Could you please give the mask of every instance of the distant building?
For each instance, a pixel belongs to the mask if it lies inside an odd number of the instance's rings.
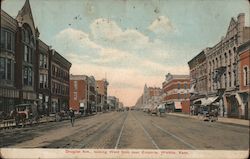
[[[163,101],[166,103],[168,111],[181,111],[185,113],[189,113],[190,111],[190,100],[189,102],[190,95],[189,90],[190,92],[190,76],[188,75],[173,75],[169,73],[166,76],[166,78],[162,85],[165,96]]]
[[[89,77],[85,75],[70,75],[70,108],[74,109],[75,110],[83,112],[86,114],[91,114],[91,113],[96,111],[96,100],[97,98],[96,93],[97,95],[96,89],[95,80],[93,76]]]
[[[117,110],[119,106],[119,99],[117,97],[113,96],[108,96],[107,101],[109,106],[109,110]]]
[[[141,108],[139,109],[143,108],[143,95],[141,95],[137,100],[135,106],[137,108]]]
[[[98,80],[96,81],[97,97],[97,111],[102,111],[103,109],[107,109],[107,98],[108,86],[109,84],[106,79],[101,79],[103,80]]]

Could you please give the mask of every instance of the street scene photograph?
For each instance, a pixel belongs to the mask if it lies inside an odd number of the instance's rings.
[[[103,158],[166,158],[227,158],[234,159],[249,157],[250,87],[250,0],[104,0],[1,0],[1,28],[0,77],[0,158]]]

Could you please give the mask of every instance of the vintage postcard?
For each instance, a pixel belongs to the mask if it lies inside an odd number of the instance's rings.
[[[44,158],[216,158],[225,159],[248,158],[249,154],[250,80],[250,6],[249,0],[108,0],[1,0],[1,14],[0,91],[0,157],[13,159]]]

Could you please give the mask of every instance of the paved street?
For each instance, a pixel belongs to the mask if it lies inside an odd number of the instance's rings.
[[[71,127],[70,122],[68,121],[46,123],[36,126],[31,127],[1,130],[1,147],[32,148],[90,148],[119,149],[187,149],[210,150],[214,149],[225,150],[245,150],[249,149],[249,129],[243,126],[239,126],[217,123],[206,122],[198,120],[169,115],[162,116],[164,117],[152,116],[140,111],[126,111],[124,112],[110,112],[84,118],[77,119],[74,127]]]

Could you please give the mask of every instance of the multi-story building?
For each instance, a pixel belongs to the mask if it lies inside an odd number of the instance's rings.
[[[94,111],[96,111],[96,93],[95,86],[96,88],[95,81],[95,80],[93,76],[89,77],[85,75],[70,75],[70,108],[74,109],[75,110],[83,112],[86,114],[90,114]]]
[[[224,98],[220,100],[220,108],[221,112],[220,112],[223,116],[238,117],[239,111],[239,103],[237,95],[237,90],[239,90],[238,63],[237,63],[239,56],[237,52],[238,47],[249,39],[250,27],[245,27],[245,15],[242,13],[240,13],[237,18],[238,19],[232,18],[231,20],[225,37],[222,37],[220,42],[219,42],[214,46],[209,49],[206,53],[207,63],[208,83],[207,87],[209,96],[214,97],[218,96]]]
[[[144,87],[143,98],[142,96],[143,100],[143,105],[147,105],[149,100],[150,98],[151,100],[151,97],[157,96],[161,96],[162,94],[162,89],[158,87],[147,87],[146,83]]]
[[[190,100],[194,100],[205,96],[207,95],[207,68],[205,52],[208,50],[206,49],[202,51],[196,56],[188,62],[188,63],[190,70],[190,80],[191,88],[190,92],[192,95],[190,98]]]
[[[71,65],[71,63],[54,50],[51,50],[51,54],[49,58],[51,59],[49,64],[51,71],[50,70],[51,73],[50,78],[51,78],[50,82],[51,88],[51,106],[50,111],[53,113],[58,112],[62,110],[67,110],[69,107],[69,72]]]
[[[190,92],[190,76],[188,75],[173,75],[169,73],[166,76],[166,78],[162,85],[163,93],[164,91],[165,96],[163,101],[167,104],[167,108],[171,111],[181,111],[185,113],[189,113],[190,111],[190,100],[189,102],[190,95],[189,90]]]
[[[143,108],[143,95],[141,95],[137,100],[135,104],[135,107],[139,109]]]
[[[97,99],[96,83],[95,77],[94,79],[94,76],[90,76],[89,78],[88,76],[88,91],[89,89],[88,97],[89,101],[88,99],[88,111],[89,113],[96,112],[97,112],[97,101],[96,103]]]
[[[49,82],[50,70],[49,61],[50,53],[51,51],[49,46],[43,42],[44,41],[39,40],[38,47],[38,59],[37,57],[38,62],[38,66],[37,73],[39,78],[38,78],[37,82],[38,82],[37,86],[38,100],[39,98],[38,104],[38,110],[44,114],[49,114],[49,110],[50,94],[50,80]]]
[[[119,99],[117,97],[113,96],[108,96],[107,98],[107,102],[109,106],[109,110],[117,110],[119,106]]]
[[[108,86],[109,84],[106,79],[101,79],[103,80],[98,80],[96,81],[97,97],[97,111],[102,111],[104,108],[104,110],[107,109],[107,96]]]
[[[240,97],[239,102],[240,107],[239,114],[240,117],[246,119],[250,119],[250,105],[249,107],[250,101],[250,40],[249,40],[243,44],[238,48],[239,58],[239,77],[240,87],[238,93]]]
[[[0,98],[4,98],[1,101],[3,107],[2,111],[10,111],[12,106],[18,103],[34,103],[37,99],[36,89],[37,89],[36,81],[37,79],[37,71],[36,73],[37,65],[36,61],[37,57],[37,46],[39,34],[38,29],[35,27],[29,1],[27,0],[15,19],[10,16],[5,12],[1,8],[1,40],[0,69],[1,83],[0,81],[1,89]]]
[[[53,108],[50,108],[51,102],[51,87],[51,63],[56,64],[61,70],[58,76],[53,74],[53,85],[55,82],[60,83],[58,87],[58,92],[52,92],[53,97],[54,99],[56,94],[66,98],[58,98],[57,104],[59,100],[59,106],[63,105],[67,105],[68,91],[67,91],[69,83],[68,74],[71,64],[60,55],[57,53],[51,55],[51,51],[47,44],[46,44],[39,39],[39,31],[35,26],[30,4],[28,0],[26,0],[24,5],[14,20],[13,18],[1,9],[1,41],[0,64],[0,111],[8,112],[12,110],[14,105],[22,103],[34,103],[38,104],[38,110],[43,113],[47,113]],[[52,56],[53,62],[50,61]]]
[[[0,60],[0,111],[3,111],[8,112],[12,110],[14,105],[19,102],[19,89],[17,89],[16,84],[15,76],[16,70],[15,72],[16,64],[16,55],[18,51],[16,45],[17,37],[18,25],[17,21],[1,9],[1,40],[0,47],[1,45]]]

